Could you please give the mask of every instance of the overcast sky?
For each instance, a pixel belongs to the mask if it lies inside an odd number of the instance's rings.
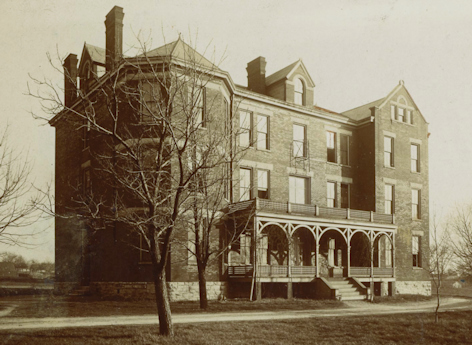
[[[198,50],[210,57],[225,58],[220,67],[229,72],[236,83],[247,86],[246,64],[259,55],[267,59],[267,76],[302,57],[315,83],[315,103],[319,106],[341,112],[384,97],[402,80],[430,125],[430,203],[444,217],[456,202],[472,202],[471,158],[472,154],[472,74],[472,2],[466,1],[288,1],[146,0],[135,1],[113,0],[83,0],[79,1],[57,0],[0,0],[0,24],[1,38],[0,61],[1,129],[9,122],[11,143],[35,160],[34,176],[36,184],[43,185],[54,180],[54,130],[40,121],[32,118],[29,112],[38,109],[38,102],[24,95],[27,90],[28,74],[51,79],[62,87],[62,77],[50,67],[46,55],[50,52],[58,66],[57,53],[62,59],[70,53],[81,54],[84,42],[105,47],[105,16],[115,4],[124,8],[124,50],[132,55],[138,33],[151,38],[153,47],[175,40],[180,32],[187,41],[196,37]],[[34,250],[8,248],[27,257],[54,260],[53,222],[49,220],[36,228],[46,230],[35,240],[38,245]]]

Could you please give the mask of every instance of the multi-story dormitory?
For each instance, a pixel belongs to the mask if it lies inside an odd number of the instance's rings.
[[[248,296],[252,288],[261,297],[275,295],[351,299],[366,298],[370,286],[376,295],[411,294],[430,294],[430,283],[427,270],[429,237],[428,124],[401,80],[384,98],[341,113],[314,106],[316,99],[315,84],[301,59],[266,77],[266,61],[262,56],[247,64],[248,86],[236,85],[227,72],[220,72],[206,88],[231,104],[231,111],[239,130],[238,145],[248,148],[244,157],[233,170],[228,212],[252,218],[238,240],[230,244],[226,253],[207,270],[209,298],[219,298],[223,296]],[[90,232],[59,217],[56,222],[56,280],[58,289],[68,286],[84,285],[103,294],[137,294],[153,290],[149,263],[144,260],[142,252],[127,243],[121,231],[103,229],[91,246],[87,237]],[[76,191],[69,182],[76,178],[90,185],[90,157],[80,133],[58,115],[50,122],[56,129],[56,197],[59,203],[68,200]],[[123,9],[116,7],[106,16],[106,49],[85,44],[78,68],[76,55],[69,55],[64,64],[66,74],[79,79],[84,88],[90,75],[108,78],[111,66],[106,60],[122,56]],[[197,272],[195,262],[183,247],[173,246],[167,276],[173,299],[198,299]],[[187,46],[181,39],[155,50],[151,56],[178,55]],[[76,91],[66,79],[66,106],[73,106]]]

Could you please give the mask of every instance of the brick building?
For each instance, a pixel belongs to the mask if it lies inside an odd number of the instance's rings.
[[[259,57],[247,64],[248,86],[236,85],[227,72],[218,70],[206,88],[206,96],[218,100],[221,117],[230,116],[239,130],[237,145],[248,148],[244,157],[232,170],[228,214],[247,216],[250,221],[237,240],[231,243],[222,258],[208,269],[209,299],[223,296],[248,296],[253,287],[261,297],[272,295],[353,298],[365,298],[369,287],[378,295],[402,293],[430,294],[430,283],[427,269],[429,240],[428,125],[402,81],[381,99],[339,114],[315,105],[315,84],[301,59],[266,77],[266,59]],[[58,289],[70,285],[88,285],[103,294],[126,294],[152,291],[150,264],[144,260],[139,239],[131,238],[125,228],[108,228],[92,232],[77,220],[58,218],[56,222],[56,280]],[[100,185],[94,179],[91,151],[101,145],[84,130],[65,120],[63,111],[50,121],[56,129],[56,198],[60,214],[68,212],[67,204],[78,192],[73,183]],[[106,49],[85,44],[79,64],[76,55],[70,54],[64,62],[65,74],[75,80],[80,79],[80,90],[66,77],[65,104],[68,109],[78,109],[77,92],[91,89],[110,76],[122,52],[123,10],[116,6],[106,17]],[[184,248],[174,245],[168,275],[172,299],[198,299],[198,288],[195,263]],[[155,58],[182,58],[188,46],[180,39],[148,53]],[[185,242],[187,234],[181,231],[176,237]]]

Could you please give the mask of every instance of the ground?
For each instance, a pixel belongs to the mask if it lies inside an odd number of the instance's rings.
[[[299,300],[271,299],[260,302],[238,301],[211,302],[209,310],[201,313],[196,302],[180,302],[172,305],[176,337],[170,340],[158,336],[154,301],[109,301],[86,297],[60,297],[46,294],[38,296],[5,296],[0,299],[0,325],[0,344],[115,344],[273,344],[277,343],[294,344],[412,344],[429,344],[472,343],[469,333],[472,328],[472,299],[445,297],[439,324],[434,323],[434,299],[417,296],[404,296],[377,299],[378,303]],[[462,294],[468,293],[461,289]]]

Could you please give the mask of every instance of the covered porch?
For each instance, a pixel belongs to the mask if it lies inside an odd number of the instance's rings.
[[[391,281],[395,279],[395,234],[394,215],[385,215],[364,211],[335,208],[324,208],[311,205],[301,205],[268,201],[255,199],[234,205],[238,212],[250,211],[252,219],[249,226],[242,231],[237,241],[231,244],[227,260],[227,275],[230,280],[266,282],[310,282],[318,278],[355,278],[376,280],[386,278]]]

